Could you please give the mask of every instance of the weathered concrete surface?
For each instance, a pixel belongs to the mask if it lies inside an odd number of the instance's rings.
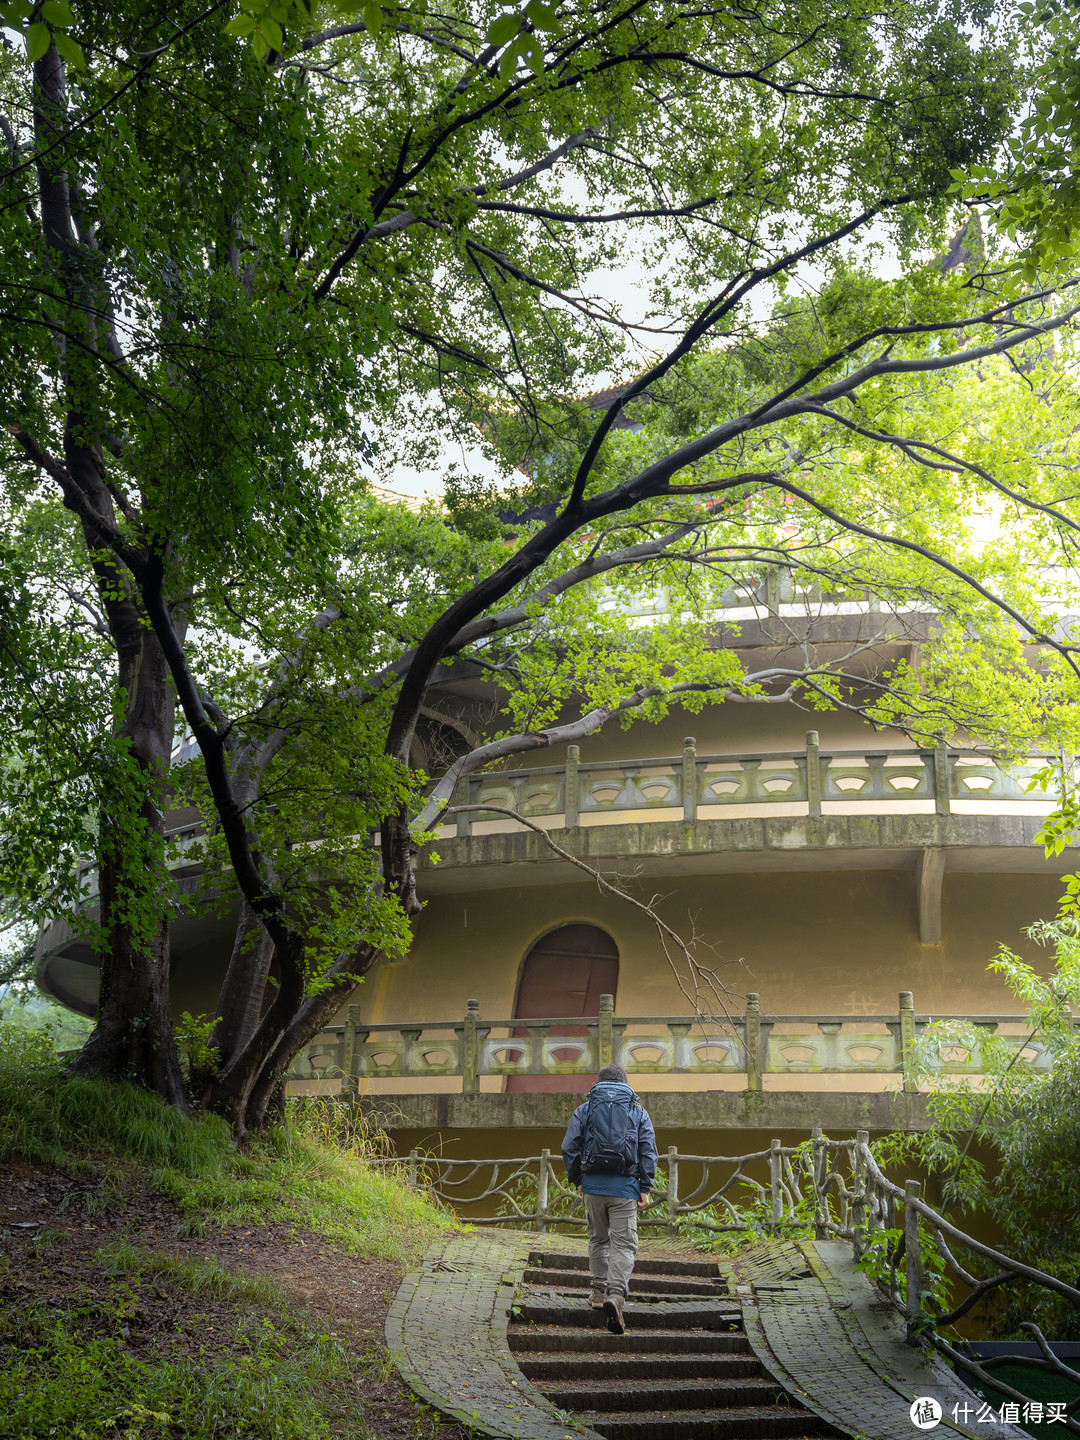
[[[796,1130],[808,1132],[818,1124],[828,1133],[865,1129],[872,1132],[927,1129],[926,1096],[899,1092],[666,1092],[653,1091],[644,1096],[656,1129]],[[579,1094],[502,1094],[449,1094],[365,1096],[358,1102],[364,1114],[388,1130],[492,1130],[564,1128],[583,1097]]]
[[[1033,840],[1043,818],[1019,815],[891,815],[871,814],[720,819],[615,823],[551,831],[552,838],[572,855],[610,871],[654,875],[704,874],[729,872],[865,869],[914,870],[918,858],[927,847],[945,850],[944,868],[954,871],[1047,874],[1066,873],[1076,868],[1080,852],[1068,851],[1049,861]],[[442,839],[438,845],[439,863],[434,867],[426,854],[418,859],[418,885],[425,895],[519,885],[555,884],[580,879],[580,872],[553,852],[538,833],[521,831]]]

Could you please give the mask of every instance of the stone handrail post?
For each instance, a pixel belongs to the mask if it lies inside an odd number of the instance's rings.
[[[457,815],[456,824],[456,838],[465,838],[471,835],[473,813],[466,811]],[[470,778],[466,778],[463,783],[462,792],[460,799],[456,792],[450,803],[470,804],[474,798],[472,792],[472,783]]]
[[[666,1202],[668,1223],[673,1228],[678,1214],[678,1151],[676,1146],[670,1146],[667,1153],[667,1198]]]
[[[356,1032],[360,1008],[357,1004],[349,1004],[347,1011],[347,1018],[344,1031],[343,1042],[341,1094],[350,1098],[356,1093],[355,1072]]]
[[[780,614],[781,592],[781,572],[778,566],[769,565],[765,567],[764,582],[764,597],[766,609],[769,614],[774,616]]]
[[[907,1339],[909,1344],[917,1343],[920,1317],[922,1313],[921,1298],[922,1277],[921,1272],[921,1248],[918,1210],[912,1201],[920,1198],[921,1188],[920,1181],[908,1180],[905,1184],[904,1227]]]
[[[817,818],[821,816],[822,783],[819,744],[819,733],[815,730],[807,730],[806,735],[806,785],[808,813],[811,818]]]
[[[597,1069],[614,1063],[614,1040],[613,1021],[614,997],[608,993],[600,996],[597,1030]]]
[[[578,826],[579,821],[579,780],[578,775],[580,755],[580,747],[576,744],[567,745],[564,778],[564,827],[568,829]]]
[[[869,1143],[868,1131],[856,1130],[856,1144],[853,1156],[853,1173],[852,1216],[853,1248],[855,1259],[860,1258],[866,1249],[867,1221],[867,1196],[868,1174],[861,1148]]]
[[[913,1066],[913,1052],[916,1036],[916,1031],[913,1000],[913,992],[899,992],[899,1040],[901,1055],[901,1066],[903,1077],[903,1091],[908,1092],[915,1092],[918,1088]]]
[[[479,1015],[479,1001],[469,998],[463,1024],[462,1041],[462,1094],[479,1093],[479,1056],[477,1026]]]
[[[826,1171],[827,1157],[823,1141],[822,1126],[813,1126],[812,1135],[812,1178],[814,1201],[814,1221],[815,1239],[825,1239],[827,1234],[825,1223],[827,1204],[827,1197],[823,1189]]]
[[[423,1026],[399,1026],[399,1032],[402,1038],[402,1070],[404,1074],[414,1073],[416,1066],[416,1046],[423,1031]]]
[[[696,738],[691,736],[684,740],[682,785],[683,793],[683,813],[684,823],[696,822],[698,800],[697,779]]]
[[[770,1177],[771,1221],[774,1230],[779,1227],[783,1215],[782,1165],[781,1140],[773,1137],[770,1141],[769,1169]]]
[[[761,1091],[763,1063],[759,993],[751,992],[746,995],[746,1007],[744,1025],[744,1039],[745,1061],[748,1091]]]
[[[408,1166],[409,1184],[414,1188],[418,1186],[419,1170],[419,1156],[417,1150],[414,1149],[409,1152],[408,1161]]]
[[[550,1150],[544,1147],[541,1151],[537,1187],[537,1214],[535,1222],[536,1232],[543,1233],[546,1228],[546,1219],[548,1207],[549,1182],[551,1171]]]
[[[933,754],[935,802],[935,813],[940,816],[948,816],[951,812],[951,804],[949,760],[946,746],[943,739],[935,748]]]

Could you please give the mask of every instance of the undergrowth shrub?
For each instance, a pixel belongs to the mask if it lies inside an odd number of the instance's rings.
[[[88,1078],[65,1078],[45,1036],[0,1022],[0,1162],[16,1159],[74,1170],[93,1169],[105,1193],[119,1199],[131,1186],[147,1185],[173,1202],[194,1232],[215,1225],[284,1221],[312,1230],[356,1253],[408,1262],[448,1220],[422,1195],[405,1184],[395,1166],[373,1163],[386,1153],[386,1140],[359,1117],[331,1104],[308,1102],[288,1105],[284,1122],[240,1151],[223,1119],[207,1115],[186,1117],[139,1087]]]

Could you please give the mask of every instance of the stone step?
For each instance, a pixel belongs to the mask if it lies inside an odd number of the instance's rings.
[[[755,1378],[723,1380],[700,1380],[696,1378],[656,1381],[643,1377],[639,1380],[615,1377],[609,1380],[559,1380],[534,1382],[539,1390],[556,1406],[586,1417],[592,1412],[621,1411],[636,1401],[640,1412],[650,1411],[734,1409],[741,1407],[773,1407],[784,1398],[784,1388],[771,1379]]]
[[[728,1290],[722,1281],[703,1278],[646,1275],[640,1276],[635,1272],[630,1281],[631,1294],[671,1294],[711,1296],[725,1296]],[[579,1289],[586,1293],[592,1281],[588,1271],[533,1267],[524,1272],[523,1279],[526,1284]]]
[[[837,1433],[809,1412],[781,1407],[767,1406],[711,1411],[668,1411],[661,1415],[637,1411],[618,1412],[589,1417],[589,1427],[610,1440],[803,1440]]]
[[[741,1312],[728,1301],[679,1302],[668,1300],[653,1302],[632,1299],[623,1309],[629,1329],[701,1329],[719,1331],[742,1330]],[[556,1296],[539,1298],[529,1295],[518,1305],[514,1305],[514,1318],[523,1322],[540,1325],[564,1325],[589,1328],[607,1327],[603,1311],[590,1309],[585,1298],[560,1301]]]
[[[589,1355],[560,1352],[534,1352],[514,1350],[514,1359],[525,1375],[535,1383],[551,1381],[599,1379],[613,1383],[633,1380],[702,1379],[706,1378],[735,1379],[760,1378],[764,1372],[759,1360],[748,1354],[677,1353],[673,1352],[620,1354],[600,1353]]]
[[[741,1354],[749,1352],[749,1341],[742,1331],[668,1329],[658,1328],[630,1330],[620,1336],[613,1335],[604,1328],[581,1328],[573,1326],[554,1328],[512,1324],[507,1331],[508,1346],[516,1354],[526,1352],[549,1352],[589,1354],[612,1352],[622,1354]]]
[[[639,1255],[635,1262],[635,1272],[646,1274],[719,1278],[722,1272],[716,1261],[651,1257]],[[532,1251],[529,1256],[529,1265],[542,1268],[589,1271],[588,1256],[578,1253],[565,1253],[542,1251]]]

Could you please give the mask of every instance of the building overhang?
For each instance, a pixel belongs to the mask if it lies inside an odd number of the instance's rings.
[[[606,873],[672,877],[735,873],[855,870],[915,870],[926,850],[941,850],[946,872],[1031,874],[1043,876],[1070,873],[1080,867],[1080,850],[1068,850],[1049,860],[1035,839],[1043,817],[1016,815],[877,815],[787,816],[695,821],[627,822],[549,830],[551,840],[569,854]],[[437,844],[438,864],[422,854],[416,870],[420,896],[579,882],[587,878],[572,861],[558,854],[541,835],[522,826],[517,830],[440,839]]]
[[[754,1130],[807,1132],[817,1124],[829,1135],[862,1129],[873,1132],[916,1131],[930,1128],[925,1094],[901,1092],[777,1091],[648,1091],[645,1100],[656,1130]],[[442,1093],[360,1097],[356,1102],[365,1117],[398,1136],[403,1132],[419,1132],[416,1144],[436,1133],[457,1130],[564,1129],[583,1097],[580,1093],[498,1093],[464,1094]]]

